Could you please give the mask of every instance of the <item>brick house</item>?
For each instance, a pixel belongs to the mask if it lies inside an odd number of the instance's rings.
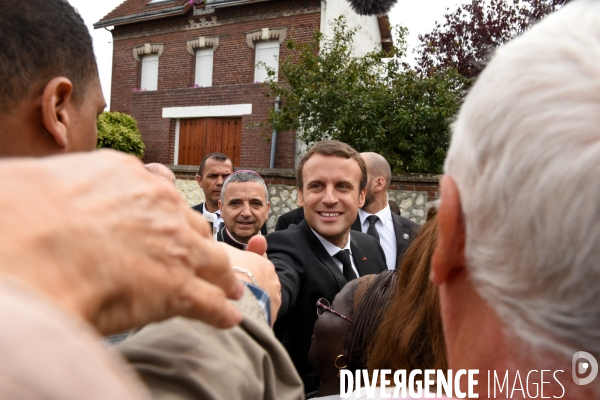
[[[264,133],[256,128],[248,128],[248,124],[262,122],[275,103],[264,96],[265,88],[258,84],[266,79],[266,70],[255,63],[260,61],[277,68],[279,57],[287,56],[287,48],[281,45],[287,37],[299,42],[311,41],[313,32],[319,29],[327,35],[331,19],[346,14],[349,27],[361,26],[354,52],[359,55],[391,42],[388,16],[360,17],[352,11],[344,0],[206,0],[204,4],[190,4],[190,0],[126,0],[96,24],[95,28],[113,27],[113,66],[111,96],[111,110],[129,113],[136,118],[146,146],[145,161],[174,165],[198,165],[203,155],[213,151],[222,151],[231,157],[236,167],[269,168],[271,161],[271,143],[265,140]],[[279,132],[273,158],[275,168],[294,168],[298,145],[293,132]]]

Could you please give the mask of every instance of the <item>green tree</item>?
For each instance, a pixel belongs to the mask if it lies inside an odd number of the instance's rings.
[[[396,28],[395,47],[389,52],[375,51],[358,58],[353,55],[353,41],[358,29],[349,29],[343,17],[333,23],[333,32],[330,39],[324,39],[321,33],[315,32],[313,41],[303,44],[287,41],[291,54],[280,62],[279,81],[269,80],[267,97],[281,96],[283,108],[277,113],[272,110],[267,119],[261,125],[268,130],[296,131],[299,138],[309,146],[318,140],[329,139],[339,140],[349,144],[359,151],[375,151],[386,157],[395,172],[441,172],[449,140],[449,124],[459,107],[462,98],[465,79],[452,69],[437,72],[426,76],[410,68],[402,59],[406,50],[406,28]]]
[[[134,118],[127,114],[118,112],[104,112],[98,117],[97,124],[98,135],[97,144],[97,148],[109,148],[117,150],[142,158],[144,154],[145,147],[139,130],[137,127],[137,122]]]

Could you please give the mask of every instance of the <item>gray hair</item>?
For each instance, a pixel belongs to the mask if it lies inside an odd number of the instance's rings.
[[[228,176],[228,177],[223,183],[220,195],[220,200],[223,205],[224,201],[226,189],[229,183],[238,182],[242,183],[245,182],[255,182],[259,183],[264,187],[266,201],[268,204],[269,200],[268,190],[263,178],[257,173],[252,171],[238,171]]]
[[[549,16],[521,37],[500,48],[469,93],[453,126],[453,136],[444,169],[456,182],[459,189],[466,230],[465,257],[468,270],[478,292],[496,312],[510,334],[539,349],[571,356],[577,349],[600,355],[600,150],[600,1],[574,1],[556,13]]]

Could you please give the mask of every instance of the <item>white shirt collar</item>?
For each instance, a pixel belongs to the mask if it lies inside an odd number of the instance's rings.
[[[344,248],[340,248],[327,240],[320,235],[314,230],[311,228],[312,231],[322,244],[330,256],[332,257],[340,251],[346,249],[350,251],[350,253],[352,253],[350,245],[351,240],[350,233],[349,234],[347,243],[345,247]]]
[[[391,211],[389,205],[386,206],[386,207],[375,214],[373,215],[377,215],[384,226],[389,222],[392,221]],[[361,226],[365,223],[366,218],[372,214],[369,213],[361,209],[358,210]]]
[[[204,203],[203,210],[203,214],[205,215],[210,214],[216,217],[220,218],[220,214],[219,210],[215,211],[214,213],[207,210],[206,203]]]

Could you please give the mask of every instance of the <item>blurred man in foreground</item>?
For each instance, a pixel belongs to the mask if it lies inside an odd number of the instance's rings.
[[[476,392],[481,397],[511,398],[536,397],[575,399],[600,398],[600,379],[597,375],[600,356],[600,220],[600,76],[600,1],[581,0],[573,2],[547,17],[528,32],[499,49],[468,94],[455,123],[441,187],[441,202],[438,215],[439,240],[432,264],[432,279],[439,287],[446,345],[450,369],[478,369]],[[494,373],[502,380],[508,374],[508,385],[502,391],[495,382]],[[466,378],[459,387],[466,393]]]
[[[140,399],[144,392],[100,346],[91,327],[101,334],[115,333],[177,315],[198,319],[218,328],[229,328],[240,323],[242,316],[251,317],[240,305],[236,308],[227,298],[258,308],[252,293],[239,282],[249,279],[270,296],[274,310],[278,308],[279,284],[272,264],[263,257],[214,243],[207,225],[198,214],[190,210],[171,184],[149,172],[137,159],[110,151],[102,151],[91,154],[32,160],[1,161],[0,168],[1,205],[0,228],[6,238],[0,246],[0,302],[3,307],[0,337],[0,357],[3,361],[0,383],[0,397],[15,399],[34,394],[43,398],[125,398],[124,393]],[[5,0],[0,3],[0,31],[3,41],[0,53],[0,156],[39,156],[94,150],[96,142],[96,118],[105,107],[99,83],[90,35],[81,18],[65,0]],[[265,239],[257,238],[247,249],[262,254],[266,251]],[[260,316],[264,321],[262,331],[270,333],[265,316]],[[232,272],[232,264],[246,273]]]

